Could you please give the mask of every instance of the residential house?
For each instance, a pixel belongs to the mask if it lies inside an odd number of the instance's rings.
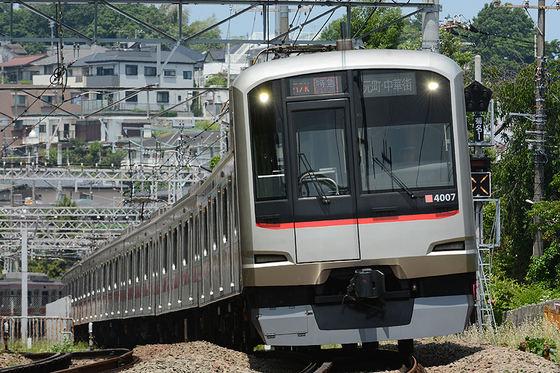
[[[72,87],[83,87],[83,75],[88,75],[87,74],[88,68],[86,68],[86,74],[81,71],[77,71],[73,64],[77,60],[91,55],[97,53],[103,53],[109,49],[98,45],[86,46],[75,45],[73,49],[63,49],[63,64],[68,67],[66,71],[67,75],[66,85]],[[43,85],[48,86],[51,82],[52,75],[57,69],[60,63],[60,56],[54,54],[31,63],[32,66],[36,66],[39,73],[33,76],[33,85]]]
[[[36,66],[32,64],[39,60],[47,57],[47,54],[41,54],[37,55],[25,56],[20,57],[16,57],[8,61],[3,63],[3,67],[4,75],[8,79],[10,84],[18,84],[24,81],[31,83],[33,80],[33,76],[41,73],[40,69]]]
[[[74,113],[79,113],[81,108],[78,100],[74,99],[63,101],[61,88],[45,89],[45,86],[23,85],[3,85],[9,89],[0,91],[0,125],[3,144],[9,145],[11,152],[21,148],[19,154],[28,154],[29,146],[40,143],[49,144],[74,137],[77,117]],[[66,98],[79,96],[79,92],[68,88],[64,93]]]
[[[103,53],[96,53],[78,60],[72,66],[75,72],[76,80],[81,73],[84,87],[92,88],[91,92],[84,100],[86,112],[96,110],[116,101],[123,100],[118,106],[111,108],[115,111],[143,111],[156,112],[184,102],[184,105],[177,106],[174,110],[182,112],[190,112],[190,106],[186,101],[192,94],[189,90],[180,90],[180,88],[194,88],[194,67],[197,62],[182,54],[163,51],[158,54],[154,47],[143,50],[110,50]],[[153,91],[142,91],[146,86],[156,86],[161,89]],[[122,87],[122,90],[115,91],[112,87]]]

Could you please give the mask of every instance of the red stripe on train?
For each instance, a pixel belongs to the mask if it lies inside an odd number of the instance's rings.
[[[284,229],[305,228],[322,227],[337,226],[363,224],[383,223],[394,222],[416,221],[427,220],[434,220],[447,218],[458,214],[459,210],[450,211],[441,213],[422,214],[414,215],[407,215],[384,217],[349,219],[315,221],[294,223],[274,223],[270,224],[264,223],[257,223],[256,226],[260,228],[269,229],[278,229],[276,230]]]

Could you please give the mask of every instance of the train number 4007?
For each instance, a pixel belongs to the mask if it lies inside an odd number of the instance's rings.
[[[448,193],[442,194],[444,193],[440,194],[435,194],[433,197],[433,201],[436,202],[446,202],[455,201],[456,195],[456,193]]]

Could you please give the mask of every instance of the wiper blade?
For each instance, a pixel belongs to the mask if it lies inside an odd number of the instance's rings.
[[[316,189],[323,204],[328,205],[332,202],[327,198],[327,197],[321,186],[315,173],[312,169],[311,166],[304,153],[298,153],[298,156],[301,162],[302,162],[307,174],[309,175],[312,182]]]
[[[384,165],[382,161],[380,161],[377,157],[373,157],[374,162],[380,166],[382,170],[386,172],[397,185],[404,191],[408,194],[411,199],[417,198],[419,196],[417,196],[409,189],[405,183],[388,168]]]

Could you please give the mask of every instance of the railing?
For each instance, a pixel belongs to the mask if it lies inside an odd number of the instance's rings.
[[[67,339],[73,342],[74,336],[74,322],[72,318],[54,317],[34,316],[28,317],[12,316],[0,317],[0,321],[2,326],[2,332],[3,342],[7,348],[6,342],[13,346],[18,340],[25,346],[29,348],[34,344],[38,342],[59,343]]]

